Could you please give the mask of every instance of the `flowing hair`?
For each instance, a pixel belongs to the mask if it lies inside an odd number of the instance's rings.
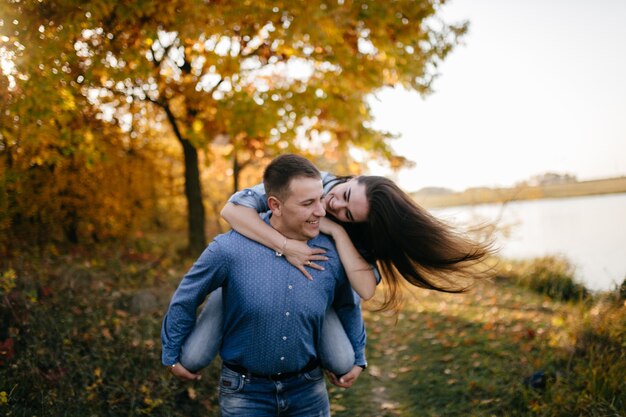
[[[489,268],[476,268],[488,256],[493,253],[492,243],[478,243],[436,218],[420,206],[392,181],[384,177],[374,176],[360,176],[355,179],[365,186],[367,200],[369,204],[368,217],[366,223],[352,223],[344,225],[353,241],[366,260],[377,263],[382,279],[385,283],[385,295],[380,310],[398,307],[401,301],[399,291],[405,282],[417,287],[448,293],[465,293],[477,279],[488,277]]]

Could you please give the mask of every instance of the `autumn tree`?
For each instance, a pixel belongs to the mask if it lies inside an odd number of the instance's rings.
[[[205,247],[205,225],[198,151],[209,152],[209,143],[221,142],[230,145],[228,153],[235,176],[254,158],[269,157],[279,152],[312,150],[332,160],[346,161],[349,148],[358,147],[371,156],[398,166],[406,161],[392,152],[388,144],[389,134],[371,128],[372,115],[365,98],[384,86],[400,86],[423,93],[428,93],[438,65],[450,51],[467,26],[444,23],[436,16],[444,1],[426,0],[379,2],[363,0],[314,1],[238,2],[176,0],[171,2],[46,1],[10,1],[0,24],[4,52],[15,63],[15,84],[32,80],[44,71],[67,75],[66,89],[112,120],[136,120],[140,108],[149,119],[165,121],[183,150],[190,249],[198,252]],[[44,76],[39,83],[58,82]]]

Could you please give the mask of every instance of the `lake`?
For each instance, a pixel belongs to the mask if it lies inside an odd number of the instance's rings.
[[[552,255],[565,256],[574,267],[576,279],[592,290],[609,290],[614,288],[626,278],[626,194],[612,194],[608,195],[555,199],[532,200],[511,202],[504,205],[489,204],[472,206],[463,206],[429,210],[436,216],[453,223],[465,225],[483,221],[498,222],[497,243],[502,257],[517,259],[522,259]]]

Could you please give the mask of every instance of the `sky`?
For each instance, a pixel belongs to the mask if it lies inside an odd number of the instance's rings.
[[[395,151],[414,162],[415,167],[394,174],[376,165],[370,165],[370,173],[389,176],[407,191],[415,191],[423,187],[444,187],[459,191],[471,187],[505,187],[547,172],[575,175],[580,180],[620,176],[626,176],[626,0],[451,0],[443,7],[441,16],[448,22],[470,21],[469,33],[440,67],[440,77],[434,82],[434,92],[425,97],[399,89],[380,91],[370,102],[375,119],[374,127],[401,135],[391,143]]]

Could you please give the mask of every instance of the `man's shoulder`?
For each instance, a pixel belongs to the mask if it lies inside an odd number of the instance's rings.
[[[211,245],[217,245],[221,251],[228,253],[232,253],[233,252],[237,253],[243,250],[248,250],[252,247],[260,245],[234,230],[229,231],[221,234],[214,237],[213,242],[212,240]]]
[[[319,233],[319,235],[314,238],[310,240],[310,243],[316,246],[323,246],[323,247],[333,251],[336,251],[336,247],[333,239],[329,236],[325,234],[321,233]]]
[[[343,269],[343,266],[340,260],[334,241],[330,236],[320,233],[317,237],[309,241],[310,246],[317,247],[325,250],[324,255],[329,258],[327,262],[335,265],[339,269]]]

